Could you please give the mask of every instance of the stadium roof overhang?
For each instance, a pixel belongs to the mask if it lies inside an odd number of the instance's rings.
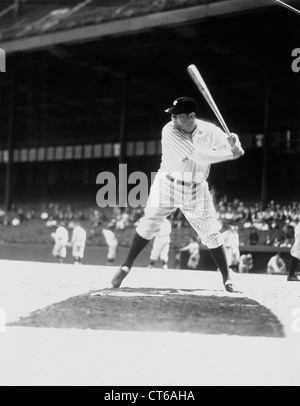
[[[273,0],[260,0],[256,1],[250,0],[226,0],[218,1],[214,0],[197,6],[151,14],[109,22],[96,24],[70,29],[66,28],[58,32],[42,33],[36,35],[23,38],[11,39],[2,43],[0,47],[4,48],[7,54],[15,52],[38,50],[58,45],[90,41],[96,41],[102,38],[141,33],[150,30],[190,24],[200,21],[226,15],[233,15],[236,13],[259,10],[269,7],[277,6]],[[291,0],[286,3],[293,3]],[[15,34],[19,35],[18,30]]]
[[[166,118],[160,116],[161,112],[174,98],[188,93],[203,102],[201,106],[204,117],[212,117],[210,110],[197,91],[186,73],[186,67],[194,62],[200,69],[230,128],[246,131],[263,131],[265,123],[266,99],[270,101],[272,127],[279,129],[300,128],[299,104],[299,76],[292,71],[292,51],[300,45],[299,25],[300,17],[276,5],[273,0],[215,0],[198,6],[128,18],[120,20],[48,32],[43,31],[38,35],[12,38],[0,44],[8,53],[7,74],[0,76],[2,115],[9,116],[11,111],[10,90],[16,73],[18,92],[17,112],[19,128],[16,132],[24,137],[24,127],[32,124],[33,120],[43,118],[43,127],[60,129],[67,123],[83,132],[87,123],[97,132],[101,125],[120,121],[120,112],[128,114],[128,125],[135,133],[142,129],[146,137],[151,130],[159,136],[157,129]],[[112,4],[116,4],[127,0],[114,0]],[[117,132],[118,125],[110,131]],[[287,1],[296,6],[297,2]],[[145,129],[144,120],[148,123]],[[128,108],[124,106],[127,100]]]

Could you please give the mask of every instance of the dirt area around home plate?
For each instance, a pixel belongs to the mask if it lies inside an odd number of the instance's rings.
[[[117,268],[89,266],[60,265],[34,262],[0,261],[0,306],[2,318],[0,322],[0,385],[78,385],[115,386],[132,385],[161,386],[243,385],[300,385],[300,284],[287,282],[284,276],[254,275],[233,275],[237,293],[229,294],[224,291],[218,272],[172,270],[164,271],[157,269],[135,268],[124,282],[121,290],[110,290],[110,281]]]

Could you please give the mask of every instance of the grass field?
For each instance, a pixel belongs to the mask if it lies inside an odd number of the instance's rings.
[[[28,261],[32,262],[57,263],[56,259],[52,255],[52,251],[53,245],[49,244],[46,245],[42,244],[0,244],[0,258],[5,260]],[[103,247],[87,246],[85,251],[84,264],[87,265],[106,265],[108,247]],[[136,262],[137,266],[143,267],[148,265],[150,254],[150,244],[140,255]],[[128,252],[128,247],[119,247],[117,253],[116,264],[121,264]],[[175,261],[175,254],[174,250],[170,250],[170,268],[174,267]],[[73,260],[71,255],[71,251],[69,248],[67,252],[67,257],[65,261],[66,264],[73,264]]]
[[[274,385],[300,385],[300,331],[295,327],[300,326],[293,312],[300,306],[300,285],[288,284],[286,278],[263,275],[234,275],[237,293],[230,295],[224,292],[219,274],[215,272],[194,272],[178,270],[163,271],[156,269],[135,268],[125,281],[123,288],[117,291],[110,289],[110,281],[117,268],[87,266],[59,265],[47,263],[14,261],[0,261],[0,314],[5,314],[6,326],[0,325],[0,386],[31,385],[133,386]]]

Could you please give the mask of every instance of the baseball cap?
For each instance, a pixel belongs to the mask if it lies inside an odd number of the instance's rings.
[[[189,97],[180,97],[173,102],[173,106],[164,111],[167,113],[176,115],[179,114],[186,114],[194,112],[196,113],[198,109],[197,102],[193,99]]]

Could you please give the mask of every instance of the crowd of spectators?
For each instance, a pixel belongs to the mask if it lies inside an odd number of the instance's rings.
[[[296,225],[300,220],[300,202],[293,202],[289,204],[281,204],[271,200],[264,209],[261,203],[248,204],[236,199],[230,203],[225,195],[217,204],[217,209],[219,220],[223,223],[231,223],[239,226],[240,233],[245,244],[256,245],[273,246],[277,248],[291,247],[292,241],[294,237],[294,229]]]
[[[300,220],[300,203],[281,204],[271,200],[264,209],[260,203],[250,203],[235,199],[231,202],[226,195],[215,202],[219,221],[225,226],[234,225],[238,227],[241,244],[246,245],[272,246],[278,248],[286,247],[290,249],[294,236],[294,227]],[[143,208],[135,209],[129,208],[104,210],[97,207],[78,206],[67,204],[50,203],[41,206],[23,207],[13,207],[9,214],[0,209],[0,225],[10,227],[18,227],[34,220],[42,222],[49,228],[53,228],[62,223],[71,228],[73,222],[79,221],[86,224],[88,235],[92,236],[96,234],[98,229],[104,226],[108,226],[120,232],[135,227],[143,214]],[[190,228],[181,211],[177,210],[170,217],[173,229],[180,230]]]

